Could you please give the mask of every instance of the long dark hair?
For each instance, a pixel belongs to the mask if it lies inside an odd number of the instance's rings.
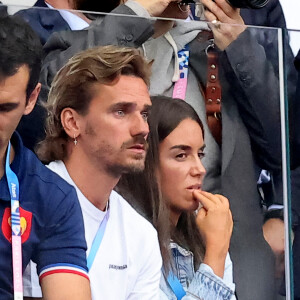
[[[172,266],[172,260],[169,248],[170,241],[171,239],[186,249],[190,250],[194,255],[194,264],[197,268],[203,259],[205,249],[203,241],[196,225],[194,212],[183,212],[180,217],[176,227],[172,227],[170,220],[169,212],[163,199],[159,188],[156,176],[156,171],[159,165],[159,144],[178,126],[180,122],[186,119],[190,119],[195,121],[199,124],[204,134],[202,122],[193,108],[183,100],[162,96],[156,96],[152,98],[152,106],[149,121],[150,133],[148,137],[149,148],[146,158],[144,171],[140,174],[127,174],[123,175],[118,185],[117,190],[145,217],[152,223],[157,230],[163,262],[165,272],[168,272]]]

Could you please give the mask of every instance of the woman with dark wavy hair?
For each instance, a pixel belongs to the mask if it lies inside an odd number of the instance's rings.
[[[150,133],[148,139],[149,147],[143,173],[136,175],[125,175],[119,185],[120,190],[137,210],[150,220],[157,230],[163,259],[163,266],[161,284],[161,299],[194,299],[213,300],[235,299],[234,292],[235,286],[232,279],[232,263],[229,256],[228,251],[233,225],[228,199],[221,195],[214,195],[201,190],[205,169],[201,161],[205,149],[203,125],[197,114],[191,106],[182,100],[160,96],[152,97],[152,107],[149,119]]]

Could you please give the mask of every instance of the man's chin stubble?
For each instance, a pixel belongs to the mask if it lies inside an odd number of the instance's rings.
[[[136,161],[136,163],[133,163],[125,165],[120,165],[122,164],[111,166],[108,168],[108,172],[114,177],[118,178],[123,174],[134,173],[132,174],[141,173],[144,169],[144,159],[143,159],[139,161]]]

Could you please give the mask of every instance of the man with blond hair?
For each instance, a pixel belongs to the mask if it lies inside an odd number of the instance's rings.
[[[93,299],[139,300],[148,299],[158,299],[161,263],[161,257],[156,232],[152,225],[141,216],[117,193],[113,189],[123,173],[143,171],[147,146],[146,139],[149,131],[147,119],[151,103],[148,90],[150,67],[136,49],[122,48],[107,46],[84,51],[73,57],[59,72],[53,81],[47,105],[48,115],[45,140],[41,143],[38,153],[41,160],[48,164],[49,168],[75,187],[83,213],[85,228],[85,235],[88,247],[87,259]]]

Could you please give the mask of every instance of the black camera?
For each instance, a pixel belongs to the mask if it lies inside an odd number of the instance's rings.
[[[227,0],[233,7],[242,8],[249,8],[256,9],[264,7],[268,2],[270,0]],[[196,2],[193,0],[183,0],[179,3],[183,4],[187,4],[194,3]]]

